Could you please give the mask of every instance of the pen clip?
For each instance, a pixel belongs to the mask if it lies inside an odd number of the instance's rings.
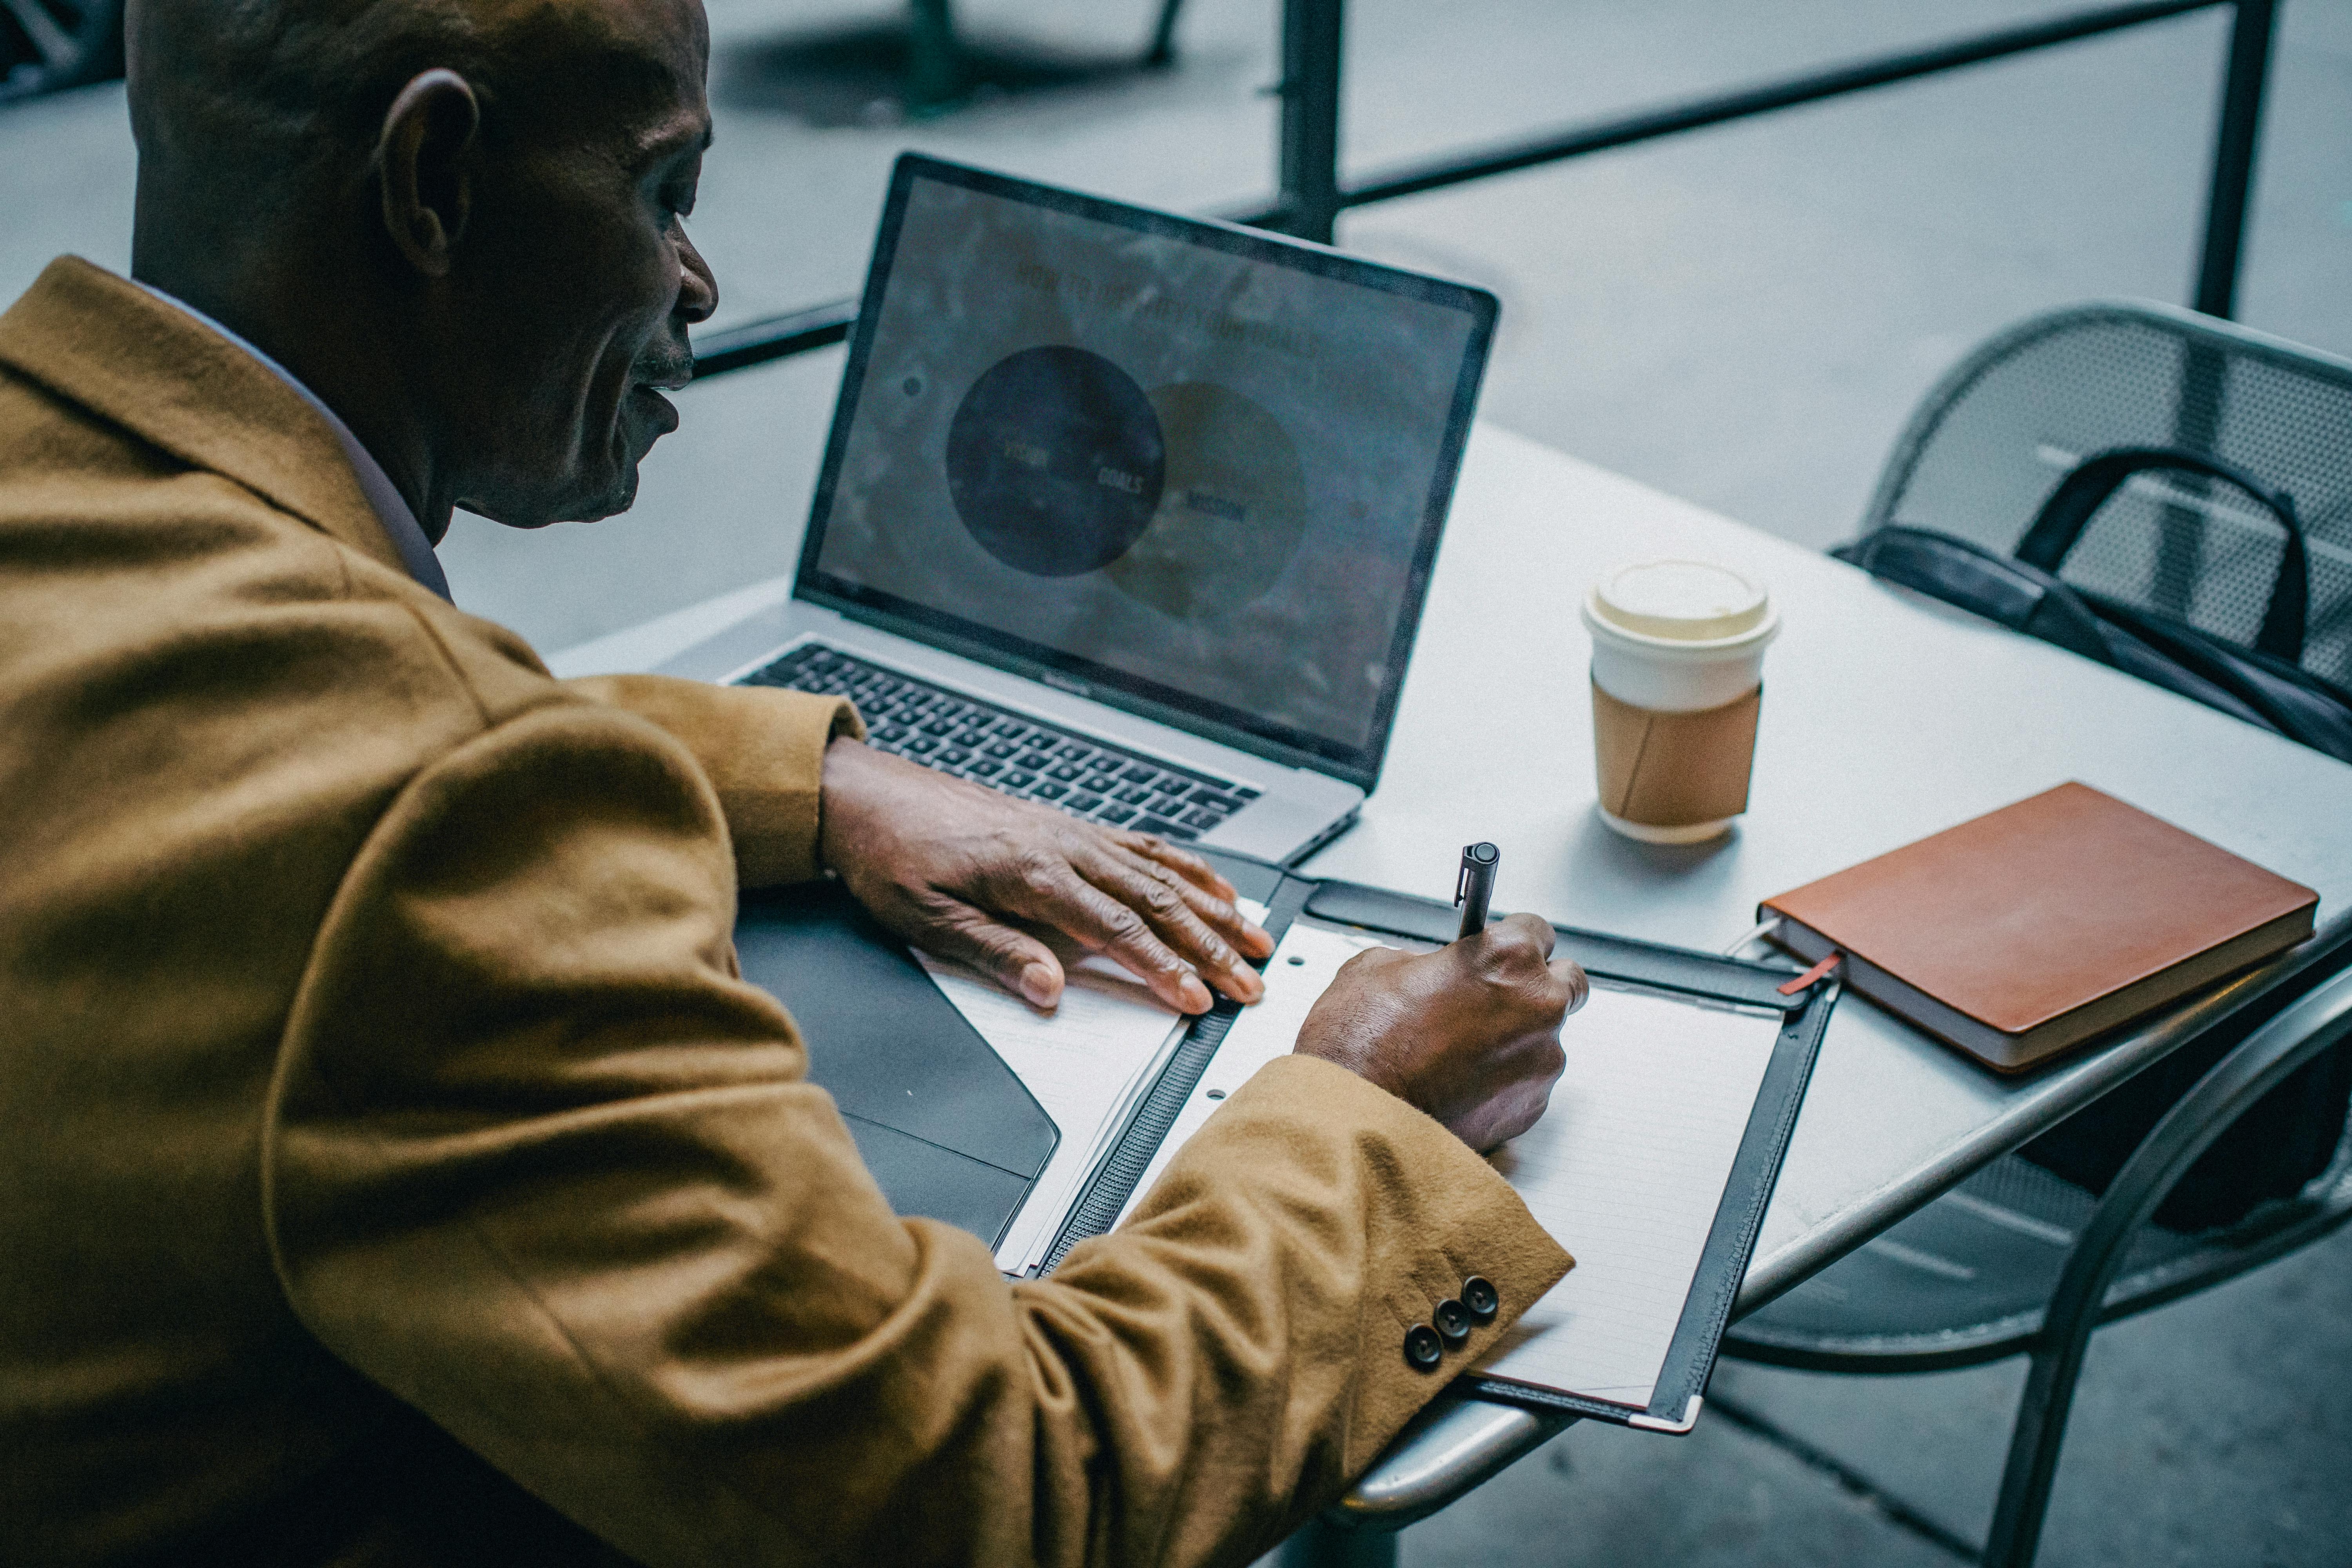
[[[1457,872],[1457,884],[1452,903],[1456,907],[1461,906],[1466,898],[1473,864],[1469,849],[1465,848]]]

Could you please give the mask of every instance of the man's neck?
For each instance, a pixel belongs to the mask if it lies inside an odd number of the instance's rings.
[[[456,498],[436,491],[431,439],[415,414],[406,363],[415,344],[393,345],[392,334],[375,331],[361,302],[367,290],[354,289],[333,304],[313,298],[302,285],[211,276],[208,268],[173,264],[174,257],[135,245],[131,277],[210,317],[274,360],[338,416],[382,468],[432,544],[439,544],[450,526]]]

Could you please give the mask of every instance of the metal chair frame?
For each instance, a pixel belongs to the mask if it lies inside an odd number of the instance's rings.
[[[2226,1282],[2324,1237],[2352,1218],[2352,1127],[2328,1171],[2296,1199],[2265,1206],[2220,1235],[2181,1244],[2177,1253],[2133,1269],[2127,1258],[2097,1317],[2101,1327]],[[1832,1350],[1733,1330],[1727,1335],[1725,1352],[1737,1360],[1803,1371],[1886,1375],[1953,1370],[2000,1361],[2029,1352],[2043,1338],[2047,1303],[1948,1335],[1931,1350],[1890,1335],[1874,1348],[1866,1342]]]
[[[1809,1371],[1882,1374],[1950,1369],[2029,1353],[2033,1359],[1985,1563],[2014,1565],[2032,1561],[2084,1345],[2096,1328],[2222,1282],[2320,1238],[2352,1218],[2352,1129],[2341,1136],[2331,1165],[2292,1200],[2269,1205],[2223,1231],[2185,1238],[2146,1224],[2190,1163],[2249,1108],[2248,1084],[2264,1090],[2352,1030],[2352,922],[2340,916],[2280,965],[2263,988],[2273,1016],[2252,1026],[2149,1131],[2098,1200],[2084,1193],[2066,1226],[2045,1238],[2070,1247],[2045,1301],[1958,1326],[1849,1331],[1774,1321],[1769,1308],[1728,1331],[1724,1355]],[[2352,363],[2194,312],[2138,301],[2100,301],[2041,313],[1996,334],[1956,364],[1921,402],[1890,455],[1863,522],[1863,532],[1910,521],[1904,509],[1925,458],[1987,380],[2039,343],[2076,331],[2120,327],[2154,331],[2181,345],[2179,396],[2170,413],[2174,444],[2199,454],[2213,449],[2231,363],[2252,361],[2352,393]],[[2166,507],[2152,602],[2184,616],[2203,552],[2206,519],[2189,507]]]
[[[1915,410],[1885,464],[1862,523],[1861,533],[1898,521],[1894,510],[1924,452],[1948,416],[1989,371],[2041,340],[2084,326],[2119,321],[2157,325],[2178,335],[2194,348],[2209,348],[2224,354],[2263,361],[2300,374],[2332,379],[2352,390],[2352,361],[2220,318],[2150,300],[2103,300],[2061,307],[2018,321],[1979,344],[1945,373]]]
[[[2130,1244],[2189,1167],[2242,1113],[2305,1063],[2352,1037],[2352,973],[2340,973],[2300,998],[2236,1047],[2160,1120],[2112,1182],[2071,1254],[2034,1343],[1990,1534],[1981,1560],[1990,1568],[2023,1568],[2034,1560],[2069,1415],[2091,1335],[2111,1315],[2109,1299]],[[2308,1227],[2288,1227],[2298,1239],[2263,1248],[2262,1262],[2333,1228],[2352,1212],[2340,1199],[2323,1206],[2319,1220]],[[2184,1283],[2157,1298],[2167,1300],[2197,1287]]]

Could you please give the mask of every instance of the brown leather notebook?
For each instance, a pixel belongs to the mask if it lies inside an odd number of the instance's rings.
[[[2318,895],[2089,786],[2071,782],[1767,900],[1759,909],[1782,917],[1775,941],[1811,962],[1842,952],[1848,985],[2000,1072],[2018,1072],[2285,949],[2312,933]]]

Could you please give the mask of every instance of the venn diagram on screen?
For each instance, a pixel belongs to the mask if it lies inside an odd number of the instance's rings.
[[[1171,616],[1197,622],[1227,615],[1261,596],[1276,583],[1297,549],[1307,526],[1306,484],[1297,448],[1280,423],[1257,404],[1221,384],[1181,381],[1147,391],[1108,358],[1072,345],[1043,345],[1014,352],[987,369],[967,391],[948,429],[946,469],[952,503],[963,526],[992,557],[1022,573],[1055,579],[1100,572],[1127,595]]]

